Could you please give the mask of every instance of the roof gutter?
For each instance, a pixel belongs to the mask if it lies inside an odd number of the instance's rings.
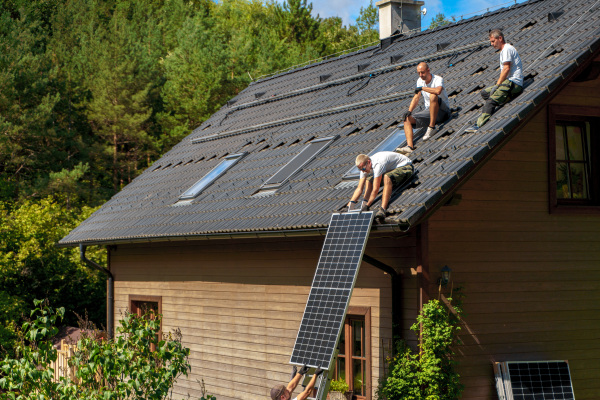
[[[308,228],[296,230],[288,230],[245,232],[231,232],[190,235],[137,238],[118,238],[95,241],[94,240],[66,243],[56,243],[57,247],[89,246],[94,245],[104,246],[109,245],[147,243],[187,241],[212,240],[241,239],[287,238],[314,236],[325,236],[327,232],[328,226],[316,228]],[[372,232],[377,233],[390,233],[388,232],[407,233],[397,224],[382,224],[373,226]]]
[[[114,278],[111,272],[107,268],[103,267],[91,260],[87,258],[85,254],[87,246],[81,243],[79,244],[80,252],[80,258],[89,268],[97,270],[107,275],[108,280],[107,295],[107,324],[108,338],[112,339],[114,335]]]

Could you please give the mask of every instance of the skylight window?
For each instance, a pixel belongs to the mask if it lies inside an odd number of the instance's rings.
[[[195,198],[207,187],[221,176],[247,154],[246,152],[229,155],[214,168],[180,196],[178,200],[191,200]]]
[[[330,145],[333,141],[339,137],[338,135],[329,137],[315,139],[308,143],[304,149],[293,158],[274,175],[265,182],[258,191],[276,190],[281,187],[292,176],[309,162],[314,159],[317,155]]]
[[[393,132],[381,143],[372,151],[368,155],[370,156],[378,152],[385,151],[394,151],[401,143],[405,141],[405,135],[404,130],[399,128]],[[344,180],[354,180],[359,179],[360,173],[359,169],[355,165],[341,178]]]

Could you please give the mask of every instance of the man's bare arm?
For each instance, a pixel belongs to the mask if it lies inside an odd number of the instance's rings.
[[[496,84],[498,86],[505,80],[506,80],[510,72],[510,62],[507,62],[503,64],[502,70],[499,78]]]
[[[381,184],[383,176],[379,176],[373,179],[373,186],[371,194],[369,200],[367,201],[367,205],[370,206],[373,204],[378,194]]]
[[[443,86],[439,86],[438,87],[434,87],[432,88],[428,87],[424,87],[421,89],[427,93],[434,94],[438,96],[442,93],[443,89]]]

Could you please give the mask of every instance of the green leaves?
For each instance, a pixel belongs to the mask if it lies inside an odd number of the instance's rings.
[[[437,300],[431,300],[424,306],[415,323],[411,328],[417,335],[421,334],[421,341],[419,345],[420,352],[416,353],[403,342],[398,343],[396,354],[392,359],[388,360],[390,365],[389,374],[381,383],[378,392],[389,400],[454,400],[460,397],[463,387],[459,381],[459,376],[454,369],[456,363],[453,359],[454,352],[451,347],[456,344],[462,310],[459,306],[449,305],[451,311]]]
[[[108,341],[85,334],[79,342],[74,355],[69,361],[69,365],[75,369],[75,380],[63,377],[57,382],[53,381],[54,372],[49,363],[56,360],[57,352],[50,341],[57,332],[55,325],[64,315],[64,309],[52,309],[47,303],[35,300],[36,307],[31,313],[35,318],[23,325],[20,344],[17,349],[18,357],[13,358],[7,357],[0,363],[2,398],[25,400],[98,400],[103,399],[160,400],[169,398],[169,391],[179,376],[188,374],[191,368],[188,358],[190,350],[182,346],[180,332],[176,331],[160,339],[160,316],[150,315],[140,317],[127,313],[117,330],[118,338]],[[215,400],[212,395],[209,399]]]

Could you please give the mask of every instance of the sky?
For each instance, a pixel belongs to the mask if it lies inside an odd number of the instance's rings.
[[[429,26],[433,17],[437,14],[441,12],[448,18],[454,16],[458,19],[462,16],[466,19],[476,15],[485,13],[487,8],[494,10],[503,7],[507,7],[516,2],[514,0],[424,0],[427,11],[426,15],[422,18],[422,26],[424,29]],[[361,7],[367,7],[369,4],[369,0],[308,0],[309,3],[312,2],[314,15],[319,14],[320,17],[324,18],[336,16],[341,17],[344,25],[353,24],[358,16]],[[516,0],[518,4],[526,0]],[[373,4],[377,3],[380,0],[373,0]]]

